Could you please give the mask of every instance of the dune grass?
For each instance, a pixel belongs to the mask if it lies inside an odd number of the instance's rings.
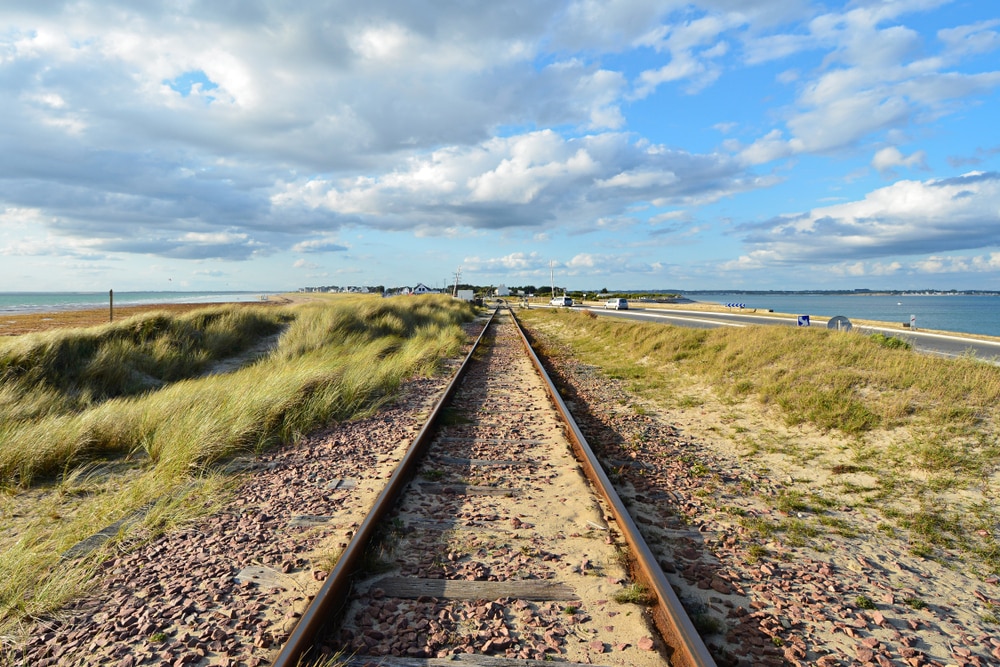
[[[729,435],[747,457],[780,456],[803,468],[836,460],[831,480],[846,472],[862,472],[874,483],[864,486],[839,485],[844,503],[867,507],[890,521],[918,555],[931,556],[944,548],[958,548],[990,572],[1000,573],[1000,554],[993,537],[1000,518],[993,507],[992,496],[1000,466],[1000,366],[968,358],[947,359],[918,353],[884,336],[771,326],[703,330],[589,317],[567,310],[529,310],[522,313],[529,327],[544,335],[542,344],[565,346],[583,362],[600,367],[606,375],[621,380],[628,391],[666,409],[684,409],[702,405],[706,391],[731,408],[732,416],[720,415],[717,433]],[[842,443],[838,451],[818,452],[765,428],[750,432],[737,415],[740,411],[772,414],[789,426],[802,425],[818,429]],[[813,512],[822,519],[825,509]]]
[[[405,378],[435,373],[441,360],[456,353],[465,340],[460,324],[474,317],[471,308],[455,299],[425,297],[409,299],[358,298],[261,310],[217,308],[181,316],[149,315],[95,328],[17,337],[0,342],[0,513],[6,524],[0,535],[0,628],[50,611],[80,592],[103,552],[67,563],[58,556],[79,540],[151,503],[153,508],[134,526],[123,529],[120,541],[146,539],[193,515],[212,509],[233,482],[215,465],[237,454],[258,452],[291,441],[330,421],[346,420],[370,413],[389,400]],[[229,373],[206,374],[214,362],[238,355],[279,332],[269,353]]]
[[[808,423],[824,430],[836,430],[854,438],[876,429],[887,429],[906,424],[923,423],[951,435],[976,439],[985,425],[994,423],[1000,399],[1000,367],[966,358],[946,359],[917,354],[904,347],[886,346],[883,341],[856,334],[848,335],[824,329],[801,329],[786,327],[754,327],[702,330],[641,323],[630,323],[588,318],[569,311],[526,311],[528,321],[559,317],[573,324],[560,338],[615,377],[628,381],[634,391],[656,395],[659,399],[672,392],[670,375],[681,374],[707,379],[721,394],[735,398],[751,396],[763,404],[777,405],[789,424]],[[681,394],[668,396],[677,403],[686,400]]]

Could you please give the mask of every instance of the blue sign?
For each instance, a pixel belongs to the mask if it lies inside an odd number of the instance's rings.
[[[798,326],[802,327],[806,327],[810,326],[810,315],[799,315],[798,318]]]

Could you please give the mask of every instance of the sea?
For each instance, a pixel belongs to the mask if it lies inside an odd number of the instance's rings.
[[[692,292],[683,295],[693,301],[720,304],[744,304],[743,312],[754,310],[823,317],[844,316],[848,318],[897,323],[914,323],[917,328],[986,335],[1000,337],[1000,295],[940,294],[889,294]],[[0,315],[108,307],[109,292],[0,292]],[[185,303],[224,303],[257,301],[280,292],[218,291],[173,291],[117,292],[113,294],[115,306]]]
[[[753,310],[824,317],[844,316],[850,319],[871,320],[899,324],[912,322],[919,329],[930,329],[1000,337],[1000,295],[942,294],[878,294],[778,293],[693,292],[684,296],[694,301],[721,304],[744,304],[744,311]]]
[[[0,292],[0,315],[108,307],[112,296],[110,292]],[[217,291],[172,291],[122,292],[114,291],[113,296],[114,307],[125,306],[188,303],[228,303],[258,301],[277,292]]]

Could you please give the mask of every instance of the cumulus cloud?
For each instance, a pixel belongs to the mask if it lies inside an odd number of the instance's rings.
[[[177,259],[247,261],[287,252],[309,255],[348,251],[346,230],[401,231],[416,240],[518,236],[545,245],[560,235],[579,239],[638,229],[643,235],[694,235],[710,227],[698,209],[737,194],[772,187],[785,177],[754,171],[767,163],[805,154],[860,152],[882,174],[927,167],[926,151],[899,152],[921,135],[908,130],[951,113],[1000,85],[1000,74],[983,56],[1000,48],[996,18],[920,33],[902,19],[946,4],[944,0],[851,3],[833,11],[812,0],[525,0],[439,3],[432,8],[387,0],[362,3],[75,3],[10,0],[0,9],[5,27],[0,36],[0,136],[6,157],[0,164],[0,253],[8,257],[65,256],[85,263],[119,254]],[[970,193],[941,206],[958,216],[950,223],[923,210],[902,210],[902,194],[939,203],[950,186],[940,180],[902,181],[863,200],[743,229],[751,248],[734,266],[763,266],[809,256],[810,238],[830,238],[833,253],[901,245],[903,240],[946,239],[936,257],[958,243],[966,217],[972,244],[985,242],[990,219],[974,231],[974,202],[991,202],[990,179],[964,183]],[[752,118],[713,112],[704,124],[728,135],[714,150],[666,128],[654,96],[678,91],[707,99],[722,77],[771,64],[787,98]],[[647,272],[659,265],[637,257],[580,251],[567,270]],[[500,253],[500,258],[479,260],[486,269],[538,271],[537,258]],[[862,205],[881,211],[870,235]],[[982,150],[952,163],[973,164],[993,155]],[[794,58],[794,68],[778,75],[779,60]]]
[[[836,264],[827,267],[829,271],[835,275],[851,277],[879,277],[892,276],[901,272],[904,268],[903,264],[898,261],[884,262],[858,261],[860,262],[848,262]]]
[[[941,253],[945,251],[970,250],[1000,246],[1000,173],[971,172],[956,178],[921,181],[903,180],[869,193],[864,199],[811,210],[805,213],[779,217],[759,224],[740,228],[744,241],[753,251],[739,261],[776,264],[789,263],[835,263],[854,258],[874,258]]]
[[[924,273],[988,273],[1000,271],[1000,252],[992,252],[985,255],[971,256],[931,256],[922,260],[914,262],[914,267]]]
[[[657,262],[649,262],[638,256],[629,254],[579,253],[567,259],[558,261],[545,257],[536,252],[526,253],[519,252],[499,257],[485,258],[476,256],[464,258],[462,265],[464,270],[476,273],[486,273],[512,280],[547,284],[554,271],[556,284],[564,282],[567,277],[582,278],[590,278],[604,276],[621,276],[633,274],[655,275],[662,271],[663,265]]]
[[[854,146],[866,137],[920,123],[954,111],[963,100],[1000,87],[1000,70],[972,73],[958,67],[964,58],[1000,48],[995,20],[939,31],[937,49],[934,53],[916,31],[901,25],[885,25],[905,14],[930,9],[944,4],[946,0],[914,0],[856,7],[815,17],[808,25],[808,33],[766,35],[747,41],[746,58],[752,64],[785,58],[807,50],[829,51],[818,70],[804,74],[797,70],[789,82],[798,81],[800,88],[795,102],[786,110],[785,132],[775,128],[741,152],[746,164],[759,164],[796,154],[833,152]]]
[[[618,105],[627,82],[621,74],[575,58],[556,59],[541,67],[535,61],[551,20],[564,3],[546,2],[459,5],[432,15],[396,3],[330,7],[327,3],[301,2],[293,8],[264,5],[239,8],[201,3],[173,5],[94,5],[79,13],[67,5],[4,4],[5,33],[0,36],[0,64],[6,103],[0,107],[0,128],[10,159],[0,163],[0,203],[21,208],[40,207],[60,223],[56,234],[63,238],[102,236],[121,239],[110,244],[124,252],[154,252],[162,241],[164,256],[204,256],[210,244],[185,232],[239,228],[255,238],[257,252],[292,247],[296,234],[362,220],[301,210],[296,218],[273,218],[270,204],[276,188],[302,174],[352,174],[386,183],[410,160],[426,159],[427,153],[488,141],[497,126],[522,124],[574,126],[597,131],[619,128],[625,122]],[[494,174],[482,173],[472,204],[511,199],[517,185],[499,164]],[[249,247],[236,238],[230,258],[250,258]],[[526,176],[556,177],[542,169]],[[369,209],[357,200],[357,211]]]
[[[348,247],[339,243],[335,239],[329,238],[314,238],[297,243],[290,248],[295,252],[307,253],[343,252],[348,250]]]
[[[909,156],[904,156],[897,147],[890,146],[877,151],[872,160],[872,166],[881,173],[886,174],[892,174],[897,167],[927,169],[926,155],[925,151],[917,151]]]
[[[630,141],[628,135],[607,133],[568,140],[551,129],[503,138],[496,138],[475,146],[443,150],[409,160],[405,169],[375,178],[309,179],[285,184],[271,199],[276,211],[324,211],[335,216],[364,218],[366,224],[387,229],[409,229],[418,225],[447,226],[458,224],[475,229],[530,227],[555,224],[579,226],[581,218],[592,222],[644,199],[658,206],[715,200],[730,194],[767,185],[764,181],[744,171],[735,161],[719,155],[696,155]]]

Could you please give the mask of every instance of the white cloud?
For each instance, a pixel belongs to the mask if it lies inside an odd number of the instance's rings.
[[[776,263],[834,263],[851,258],[868,258],[934,254],[944,251],[997,247],[1000,243],[1000,174],[971,172],[958,178],[921,181],[903,180],[869,193],[864,199],[815,209],[803,214],[790,215],[743,228],[745,242],[755,250],[750,256],[765,257]]]
[[[739,152],[739,158],[742,163],[750,166],[762,164],[790,156],[794,153],[798,145],[784,139],[783,134],[780,130],[775,129]]]
[[[340,252],[345,251],[349,248],[332,238],[315,238],[299,242],[292,246],[292,252],[306,253]]]
[[[956,56],[961,56],[987,53],[1000,49],[1000,33],[992,28],[1000,27],[1000,19],[994,19],[970,25],[966,25],[938,30],[937,37],[948,46],[949,52]]]
[[[781,146],[772,130],[743,153],[746,164],[759,164],[798,153],[825,153],[851,147],[867,137],[934,119],[954,111],[962,101],[1000,86],[1000,71],[970,73],[954,68],[963,57],[1000,49],[1000,39],[992,29],[999,22],[993,21],[939,31],[941,53],[927,56],[927,45],[916,31],[903,25],[884,25],[907,13],[926,10],[945,4],[945,0],[911,0],[857,7],[841,13],[830,12],[810,21],[808,34],[776,34],[749,41],[747,48],[748,63],[754,64],[788,56],[808,49],[829,51],[820,68],[812,73],[795,72],[797,76],[813,76],[803,84],[794,105],[786,111],[786,125],[790,138]],[[793,77],[783,77],[782,81],[791,82]]]
[[[890,146],[879,150],[874,156],[872,160],[872,166],[882,174],[892,173],[895,168],[899,167],[925,169],[927,168],[926,155],[926,151],[917,151],[909,156],[904,156],[895,146]]]
[[[992,252],[986,255],[974,256],[931,256],[927,258],[913,263],[914,268],[924,273],[937,274],[964,273],[988,273],[1000,271],[1000,252]]]
[[[496,258],[482,258],[475,256],[464,258],[462,262],[463,267],[472,271],[486,273],[502,271],[507,273],[524,275],[537,272],[544,268],[548,271],[551,260],[543,258],[538,252],[525,253],[518,252]]]
[[[826,269],[835,275],[854,277],[880,277],[896,275],[903,270],[903,265],[900,261],[884,262],[868,262],[860,261],[858,262],[849,262],[831,265]]]
[[[304,269],[312,271],[321,268],[316,264],[303,259],[298,259],[293,264],[293,268],[300,269]]]
[[[269,260],[268,268],[288,269],[300,254],[346,251],[345,230],[401,232],[392,243],[434,246],[436,262],[452,248],[524,240],[543,248],[565,243],[581,270],[646,273],[654,264],[632,256],[605,256],[585,242],[610,237],[623,248],[705,234],[724,226],[701,208],[741,193],[805,178],[785,170],[757,173],[762,165],[807,153],[835,154],[853,163],[835,176],[829,162],[809,161],[812,182],[848,187],[853,174],[924,168],[942,162],[932,146],[938,122],[982,100],[1000,84],[1000,73],[990,57],[1000,48],[997,18],[948,27],[945,10],[924,20],[916,13],[946,6],[944,0],[835,3],[833,10],[814,0],[519,0],[427,6],[379,0],[363,3],[78,3],[8,0],[0,11],[0,138],[7,152],[0,164],[0,210],[18,211],[0,216],[0,252],[8,258],[67,257],[92,266],[101,258],[146,267],[150,256],[195,262]],[[821,221],[808,230],[772,221],[789,239],[754,229],[745,262],[771,266],[776,257],[808,255],[809,238],[831,232]],[[871,247],[898,245],[907,216],[943,228],[948,226],[882,201],[885,213]],[[847,228],[864,226],[842,209],[843,226],[832,231],[832,251],[848,255]],[[956,145],[954,162],[988,164],[994,154]],[[941,178],[915,185],[909,195],[936,201],[945,187]],[[709,90],[723,77],[738,78],[739,98]],[[989,202],[986,178],[966,196]],[[973,243],[986,242],[984,232],[969,231]],[[232,269],[200,275],[229,279]],[[966,216],[956,197],[947,209]],[[727,135],[704,138],[710,126]],[[962,235],[939,232],[953,244]],[[343,261],[367,261],[344,252]],[[862,253],[877,252],[858,239]]]
[[[278,216],[303,209],[363,220],[369,225],[391,229],[426,227],[437,228],[461,226],[477,229],[527,227],[558,224],[578,228],[647,199],[659,206],[709,201],[735,192],[770,185],[770,181],[746,175],[736,163],[718,155],[693,155],[629,141],[627,135],[606,133],[569,140],[549,130],[491,140],[462,150],[451,149],[409,159],[405,168],[379,177],[304,180],[285,184],[270,198]]]

